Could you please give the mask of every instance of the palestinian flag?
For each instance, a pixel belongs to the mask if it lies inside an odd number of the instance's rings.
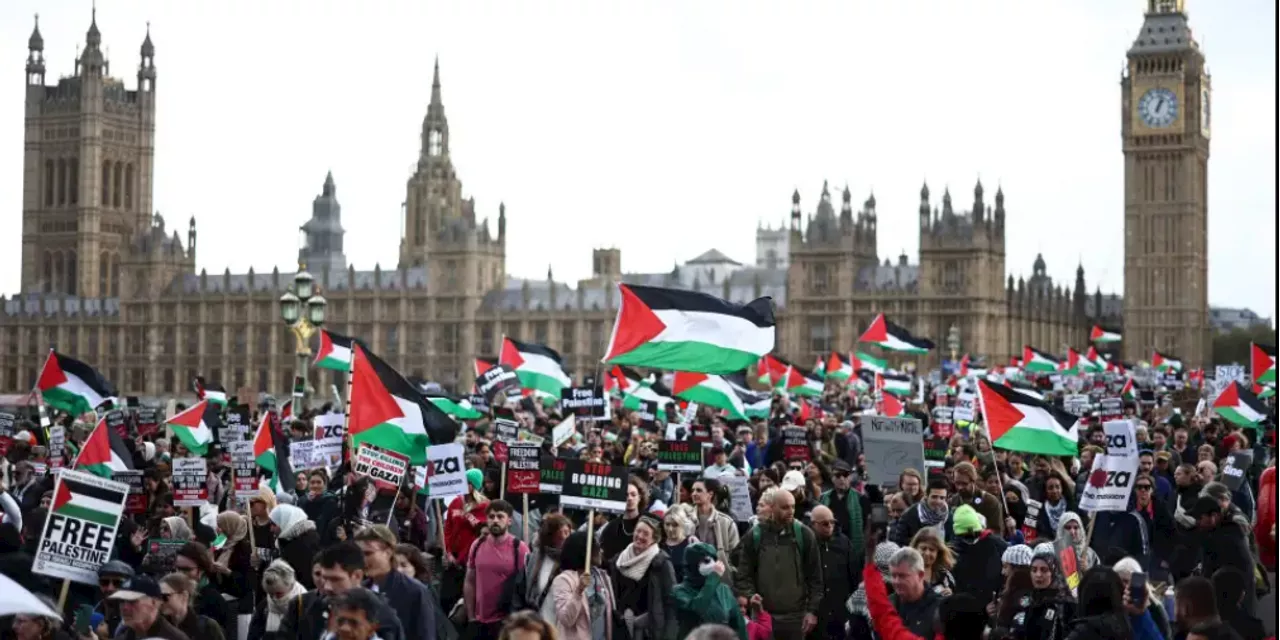
[[[446,413],[424,398],[419,391],[389,365],[357,343],[353,347],[351,393],[348,403],[349,413],[348,424],[354,448],[364,443],[407,456],[413,465],[422,465],[426,463],[425,449],[430,443],[441,444],[455,442],[459,427]]]
[[[887,374],[877,373],[875,379],[875,386],[877,391],[883,391],[890,394],[902,397],[910,396],[912,392],[911,378],[905,375]]]
[[[637,380],[624,391],[622,396],[623,402],[622,407],[633,411],[640,409],[642,402],[655,402],[659,409],[664,409],[666,405],[672,402],[672,393],[655,375],[651,374],[644,378]]]
[[[745,415],[750,419],[767,419],[771,413],[772,405],[772,393],[765,391],[754,391],[747,386],[746,375],[746,371],[722,377],[737,394],[743,405]]]
[[[427,396],[427,400],[445,413],[459,420],[479,420],[485,417],[485,414],[475,409],[467,399],[460,399],[447,395],[436,395],[434,396]]]
[[[807,371],[800,367],[792,365],[789,369],[779,386],[786,392],[803,397],[819,397],[823,394],[824,388],[823,380],[811,372]]]
[[[113,472],[133,470],[132,455],[122,438],[112,429],[107,426],[105,414],[90,433],[71,468],[109,479]]]
[[[228,402],[228,395],[222,385],[216,382],[212,383],[207,383],[202,376],[197,376],[193,382],[193,389],[198,400],[206,400],[220,407],[225,407]]]
[[[1045,402],[1031,398],[1009,387],[985,381],[978,381],[978,393],[981,410],[991,443],[996,447],[1019,452],[1055,456],[1078,456],[1078,418]]]
[[[510,366],[516,373],[522,388],[554,397],[558,403],[562,388],[572,386],[572,380],[564,371],[560,354],[555,350],[543,345],[519,342],[509,337],[504,337],[499,363]]]
[[[1211,406],[1217,414],[1226,420],[1241,427],[1256,428],[1266,418],[1267,412],[1265,405],[1251,392],[1238,381],[1234,381],[1218,395]]]
[[[878,414],[888,417],[897,417],[902,415],[905,409],[904,404],[896,397],[895,393],[887,388],[885,376],[881,374],[876,374],[875,382],[876,404],[876,409]],[[910,387],[910,383],[908,379],[907,388],[909,393]]]
[[[975,366],[974,362],[970,360],[969,354],[965,354],[961,359],[959,371],[960,376],[966,378],[970,377],[977,378],[982,378],[986,376],[988,372],[987,367]]]
[[[1251,381],[1258,384],[1271,383],[1275,382],[1277,378],[1277,347],[1255,343],[1251,343],[1250,353]]]
[[[484,357],[476,357],[473,364],[475,373],[475,378],[478,378],[489,370],[498,365],[498,360]]]
[[[1073,348],[1068,348],[1068,352],[1066,361],[1062,363],[1062,373],[1066,375],[1084,375],[1102,371],[1104,366],[1093,361],[1090,356],[1097,357],[1097,352],[1091,346],[1088,354],[1083,356]]]
[[[740,420],[748,419],[745,405],[737,390],[721,375],[685,372],[676,372],[672,390],[677,398],[726,411],[731,419]]]
[[[851,359],[847,356],[838,352],[833,351],[825,365],[825,374],[835,380],[844,381],[855,375],[855,371]]]
[[[291,398],[280,407],[279,414],[281,424],[284,424],[294,419],[293,410],[293,399]]]
[[[57,477],[57,485],[54,490],[54,496],[50,506],[51,513],[74,519],[92,523],[107,529],[115,529],[124,510],[124,503],[128,493],[128,487],[122,484],[103,480],[92,475],[64,470]]]
[[[87,364],[68,356],[62,355],[51,349],[40,371],[35,385],[47,405],[74,416],[92,412],[105,402],[117,395],[115,388],[99,373]]]
[[[256,433],[253,439],[253,452],[255,461],[258,467],[273,472],[269,485],[273,491],[278,492],[282,486],[281,479],[287,480],[294,478],[289,455],[289,445],[282,433],[272,424],[271,415],[268,411],[263,415]]]
[[[603,362],[701,373],[728,374],[744,370],[775,347],[775,320],[771,298],[763,297],[741,306],[704,293],[620,283],[621,302]]]
[[[813,375],[814,375],[820,379],[825,380],[826,376],[826,361],[821,356],[817,356],[815,364],[812,370]]]
[[[1260,385],[1255,383],[1253,385],[1253,393],[1261,400],[1270,398],[1276,396],[1276,388],[1275,384]]]
[[[352,354],[352,346],[355,342],[354,338],[329,331],[321,328],[320,335],[320,345],[317,351],[314,365],[321,368],[339,371],[350,371]]]
[[[761,384],[772,386],[780,380],[785,374],[787,369],[791,365],[787,361],[772,354],[764,354],[756,364],[756,369],[758,377],[757,381]]]
[[[1123,401],[1135,403],[1138,401],[1138,394],[1132,378],[1126,380],[1124,385],[1121,390],[1120,395]]]
[[[888,367],[887,360],[875,358],[862,352],[856,352],[852,358],[852,365],[855,371],[868,371],[872,373],[884,373],[888,371]]]
[[[1007,386],[1014,391],[1032,399],[1039,401],[1044,401],[1044,395],[1032,384],[1016,380],[1009,380]]]
[[[1092,373],[1099,373],[1107,370],[1109,366],[1109,360],[1099,352],[1094,346],[1090,346],[1084,357],[1086,370]]]
[[[934,348],[934,343],[927,339],[912,336],[907,330],[887,320],[884,314],[880,312],[859,339],[859,342],[873,343],[886,350],[918,354],[924,354]]]
[[[1022,369],[1029,372],[1040,373],[1057,373],[1061,368],[1061,361],[1055,357],[1046,353],[1037,350],[1024,344],[1022,363]]]
[[[166,423],[171,427],[175,436],[194,454],[198,456],[203,456],[207,454],[208,445],[214,441],[214,431],[223,424],[220,418],[220,407],[206,400],[201,400],[191,407],[168,419]]]
[[[1122,341],[1122,333],[1118,330],[1112,329],[1095,324],[1091,331],[1089,340],[1093,343],[1098,344],[1106,344],[1118,342]]]
[[[1182,370],[1182,363],[1180,359],[1162,354],[1157,351],[1154,353],[1151,365],[1158,371],[1165,372],[1173,372]]]

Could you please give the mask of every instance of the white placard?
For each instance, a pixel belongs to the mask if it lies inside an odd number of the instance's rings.
[[[456,442],[440,445],[428,446],[426,450],[429,494],[432,499],[448,499],[467,493],[467,485],[464,447]]]
[[[326,466],[331,472],[341,464],[341,458],[342,442],[344,434],[344,414],[340,412],[331,412],[326,414],[317,416],[313,419],[314,433],[314,443],[311,454],[311,464],[316,467]]]
[[[576,432],[576,423],[574,415],[570,414],[559,424],[552,429],[552,435],[553,447],[557,449],[571,439]]]
[[[313,462],[314,440],[300,440],[289,443],[289,451],[291,466],[295,472],[309,469],[315,466]]]
[[[747,477],[735,475],[720,476],[717,481],[728,487],[730,494],[730,514],[737,522],[748,522],[754,514],[754,507],[751,501]]]
[[[64,469],[57,476],[54,493],[32,566],[34,572],[43,575],[88,584],[97,584],[99,568],[110,559],[119,522],[129,490],[128,485],[85,473]]]
[[[954,410],[952,416],[955,421],[973,422],[975,416],[974,412],[976,404],[976,397],[974,393],[968,392],[963,392],[956,396],[953,406]]]
[[[1139,464],[1134,426],[1130,420],[1113,420],[1103,423],[1107,445],[1107,453],[1095,456],[1092,469],[1081,493],[1078,509],[1089,512],[1108,511],[1127,511],[1129,501],[1136,479]]]

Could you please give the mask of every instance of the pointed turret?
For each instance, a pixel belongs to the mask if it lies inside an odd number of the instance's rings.
[[[34,27],[28,42],[29,54],[26,64],[27,81],[29,85],[43,85],[45,76],[45,64],[43,56],[44,41],[39,29],[39,17],[36,13]]]
[[[998,186],[995,198],[995,209],[994,214],[995,222],[998,227],[1003,227],[1005,219],[1004,196],[1002,188]]]
[[[29,38],[28,47],[30,52],[42,52],[44,47],[44,42],[39,27],[39,18],[38,14],[35,14],[35,22],[33,30]]]
[[[983,219],[985,207],[984,198],[984,190],[980,178],[976,182],[974,190],[974,202],[972,212],[974,220],[979,222]]]
[[[155,52],[155,48],[150,35],[150,24],[148,21],[146,29],[146,34],[143,42],[140,48],[140,57],[147,58],[154,56]]]
[[[100,47],[102,39],[100,31],[96,22],[96,6],[92,9],[91,18],[91,24],[86,33],[86,46],[78,61],[79,70],[82,74],[90,76],[102,76],[105,70],[105,57]]]
[[[942,216],[945,218],[950,217],[954,215],[952,205],[951,197],[949,191],[949,187],[945,187],[942,201],[943,205],[942,210]]]
[[[801,217],[800,198],[798,188],[793,191],[791,212],[791,221],[792,229],[798,229],[800,224]]]
[[[434,62],[432,88],[430,105],[443,107],[441,96],[440,71],[438,54]]]
[[[138,71],[139,89],[140,92],[149,92],[153,90],[156,77],[156,70],[154,60],[155,52],[155,48],[150,35],[150,24],[148,21],[145,38],[140,48],[140,53],[141,59]]]
[[[424,158],[444,157],[448,155],[448,126],[441,95],[441,88],[438,55],[434,64],[430,103],[423,121],[422,138],[422,150],[421,154]]]
[[[851,193],[847,183],[842,193],[842,203],[840,217],[840,223],[843,229],[851,229],[854,221],[851,200]]]
[[[920,193],[920,202],[918,210],[920,228],[927,229],[930,225],[930,202],[929,200],[930,192],[926,182],[922,187]]]
[[[333,197],[336,193],[336,189],[331,169],[327,174],[322,189],[322,197]]]
[[[506,222],[505,203],[500,201],[498,223],[498,243],[505,243]]]

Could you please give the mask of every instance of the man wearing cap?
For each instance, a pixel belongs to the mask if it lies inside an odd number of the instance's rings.
[[[868,497],[852,489],[853,473],[851,465],[843,459],[836,459],[831,466],[833,489],[824,492],[819,499],[820,504],[829,508],[835,519],[836,532],[841,533],[849,538],[852,553],[851,562],[853,566],[860,567],[864,564],[863,551],[864,515],[870,511],[870,502]],[[851,587],[857,589],[860,579],[860,572],[855,571],[855,579]]]
[[[137,576],[123,583],[120,588],[107,598],[112,601],[118,602],[123,613],[124,626],[115,637],[116,640],[139,640],[156,638],[164,640],[192,640],[188,636],[160,615],[160,607],[163,596],[159,585],[148,576]]]
[[[1207,495],[1202,495],[1195,502],[1189,514],[1197,521],[1196,533],[1202,553],[1200,575],[1211,576],[1221,567],[1231,567],[1247,576],[1253,575],[1254,564],[1244,529],[1233,520],[1226,517],[1226,513],[1219,500]]]
[[[102,614],[107,624],[108,629],[113,632],[121,626],[122,618],[119,602],[111,600],[111,596],[127,581],[134,577],[134,571],[131,566],[119,560],[113,560],[103,564],[98,573],[99,588],[104,598],[94,607],[94,612]]]

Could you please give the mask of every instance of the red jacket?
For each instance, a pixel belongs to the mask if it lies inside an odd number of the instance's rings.
[[[1259,480],[1259,484],[1256,523],[1254,529],[1254,533],[1257,544],[1259,559],[1263,566],[1273,571],[1277,568],[1277,554],[1276,541],[1271,538],[1271,531],[1277,520],[1277,468],[1273,466],[1264,470]]]
[[[907,630],[896,610],[890,601],[882,576],[874,563],[868,562],[864,569],[863,583],[866,587],[866,594],[869,617],[873,621],[875,630],[882,640],[925,640]],[[946,640],[942,634],[937,634],[934,640]]]
[[[488,501],[475,504],[469,511],[464,511],[464,500],[466,496],[457,496],[449,505],[444,524],[444,548],[460,565],[465,566],[469,559],[469,552],[472,545],[479,536],[480,529],[487,520],[486,512]]]

